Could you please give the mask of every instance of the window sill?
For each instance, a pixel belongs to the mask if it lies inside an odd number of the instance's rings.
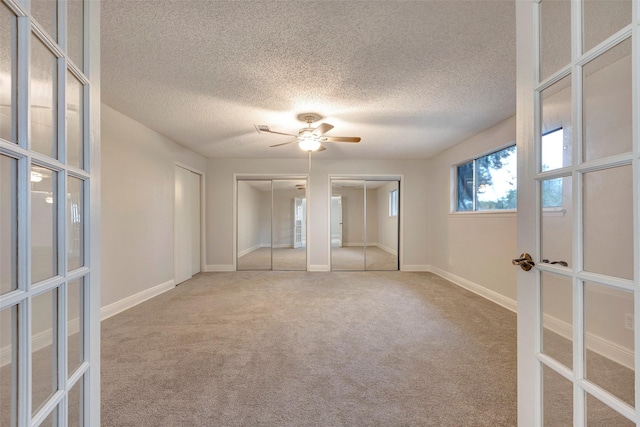
[[[466,217],[481,217],[504,218],[517,218],[517,210],[487,210],[485,211],[477,211],[455,212],[450,212],[448,216],[461,218]]]

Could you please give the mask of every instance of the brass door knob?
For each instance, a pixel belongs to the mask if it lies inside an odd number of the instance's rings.
[[[535,263],[532,259],[531,255],[527,253],[523,253],[520,257],[512,260],[512,264],[514,265],[518,265],[523,269],[521,270],[527,271],[531,270],[534,265],[535,267]]]

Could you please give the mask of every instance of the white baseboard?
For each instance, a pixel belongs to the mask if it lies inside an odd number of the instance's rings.
[[[428,265],[406,265],[406,264],[401,266],[401,271],[408,272],[430,272],[432,268]]]
[[[241,257],[250,253],[263,247],[267,247],[260,244],[259,244],[243,250],[238,253],[238,257]]]
[[[377,247],[394,256],[397,256],[398,253],[396,249],[392,248],[382,244],[378,243],[377,246]]]
[[[487,299],[513,312],[517,312],[517,301],[468,280],[436,267],[431,266],[430,271],[435,274],[450,281],[451,282],[466,289]]]
[[[313,272],[326,272],[330,271],[329,265],[309,265],[308,270],[308,271]]]
[[[604,357],[614,361],[629,369],[634,370],[634,355],[633,351],[603,338],[597,335],[591,333],[587,333],[586,338],[586,345],[588,349]],[[572,341],[573,339],[573,332],[572,325],[555,317],[545,314],[544,317],[545,327],[566,339]]]
[[[222,264],[220,265],[205,265],[205,272],[227,272],[236,271],[233,265],[231,264]]]
[[[116,302],[103,307],[100,309],[101,320],[104,320],[156,296],[174,288],[176,286],[173,279],[166,282],[120,300]]]
[[[588,333],[586,340],[586,345],[588,349],[596,353],[632,370],[634,370],[634,355],[633,351],[619,345],[599,336]],[[451,282],[483,297],[505,308],[517,313],[517,302],[496,292],[470,281],[443,270],[436,267],[430,267],[431,272],[450,281]],[[564,321],[545,314],[544,319],[547,328],[568,340],[572,340],[572,326]]]

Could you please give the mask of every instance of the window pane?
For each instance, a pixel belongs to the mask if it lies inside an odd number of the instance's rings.
[[[540,6],[540,81],[544,80],[570,63],[571,59],[571,5],[569,0],[542,0]]]
[[[31,49],[32,47],[31,82],[30,91],[31,103],[31,149],[54,158],[57,156],[57,59],[49,49],[41,42],[39,38],[33,35]]]
[[[634,254],[633,241],[633,204],[632,165],[585,173],[583,180],[583,200],[584,269],[590,272],[598,273],[626,279],[633,279]]]
[[[565,153],[570,153],[571,139],[565,141],[563,129],[561,128],[542,135],[541,140],[541,170],[544,171],[558,169],[563,167],[566,165],[571,164],[571,159],[565,159]]]
[[[71,376],[84,360],[83,342],[84,328],[84,279],[78,279],[68,283],[67,289],[68,331],[68,375]]]
[[[632,86],[631,39],[629,38],[587,64],[583,67],[583,128],[584,160],[591,160],[631,151],[632,145]]]
[[[81,70],[83,70],[83,49],[84,45],[83,41],[84,19],[84,15],[83,0],[67,0],[67,51],[68,55],[75,65]]]
[[[563,276],[541,272],[541,313],[543,321],[542,336],[542,349],[543,353],[555,359],[571,369],[573,365],[572,332],[573,334],[572,283],[571,278]]]
[[[58,274],[57,233],[57,173],[51,170],[33,165],[31,175],[31,226],[32,278],[31,282],[35,283],[54,276]]]
[[[584,51],[586,52],[607,38],[631,23],[632,11],[632,0],[585,0],[583,4],[584,30]]]
[[[541,92],[541,125],[540,132],[542,136],[541,141],[541,158],[542,162],[541,169],[543,171],[556,169],[571,165],[572,161],[571,108],[571,77],[567,76]]]
[[[610,407],[606,405],[596,398],[587,393],[586,402],[586,419],[587,427],[633,427],[637,425],[621,415]]]
[[[473,162],[468,163],[457,167],[457,211],[473,211],[474,179]]]
[[[83,167],[84,144],[83,132],[84,128],[83,115],[83,91],[84,87],[81,83],[71,72],[67,72],[67,109],[66,113],[67,133],[67,164],[81,168]]]
[[[0,138],[4,139],[11,142],[17,142],[16,116],[17,82],[16,78],[17,64],[17,18],[9,8],[0,2]]]
[[[573,220],[572,199],[572,177],[564,177],[542,181],[541,184],[542,210],[540,217],[541,225],[540,229],[541,251],[542,259],[546,259],[550,261],[565,261],[569,266],[573,266],[572,249]]]
[[[584,312],[585,334],[584,339],[586,348],[585,361],[586,378],[631,405],[635,407],[634,378],[633,364],[634,360],[634,333],[624,327],[625,323],[625,315],[632,315],[634,311],[634,298],[632,292],[613,288],[593,283],[584,283]]]
[[[31,0],[31,12],[33,16],[44,30],[55,40],[57,41],[57,0]]]
[[[476,206],[477,210],[485,210],[516,209],[517,195],[517,164],[516,147],[512,146],[480,158],[476,160],[476,198]]]
[[[542,369],[543,381],[543,417],[544,421],[543,425],[546,427],[564,427],[573,425],[573,384],[547,366],[543,365]]]
[[[84,181],[80,179],[72,177],[68,177],[67,188],[67,235],[68,239],[67,246],[67,259],[69,272],[84,265],[84,222],[83,213],[84,193],[83,189]]]
[[[32,407],[34,415],[58,388],[57,383],[57,323],[58,303],[57,298],[58,292],[56,288],[32,298],[31,314],[32,318]]]
[[[80,427],[84,426],[83,418],[84,398],[83,400],[84,390],[84,376],[79,379],[69,392],[68,397],[68,427]]]
[[[2,208],[0,211],[0,295],[17,289],[17,228],[18,224],[17,177],[17,160],[4,155],[0,155],[0,205]]]
[[[13,427],[17,426],[17,368],[18,370],[17,352],[18,309],[16,305],[0,311],[0,349],[2,350],[0,360],[0,425]]]

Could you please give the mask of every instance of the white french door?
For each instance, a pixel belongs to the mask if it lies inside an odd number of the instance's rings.
[[[640,365],[638,350],[640,339],[640,109],[639,1],[560,0],[516,1],[518,101],[517,105],[518,183],[518,246],[520,253],[513,262],[521,267],[518,276],[518,420],[520,426],[640,426],[638,369]]]
[[[306,246],[306,235],[305,231],[306,217],[306,198],[302,197],[294,197],[294,241],[293,245],[294,249],[297,248],[301,248]]]
[[[57,1],[0,0],[0,426],[98,426],[100,389],[99,320],[100,297],[99,278],[99,98],[99,3],[79,0]]]

